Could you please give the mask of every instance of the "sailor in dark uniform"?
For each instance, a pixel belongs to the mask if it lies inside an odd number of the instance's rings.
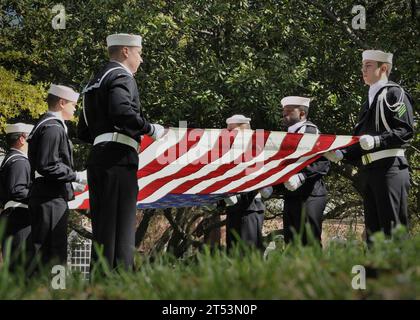
[[[326,206],[326,201],[327,193],[323,178],[329,171],[330,163],[326,158],[322,157],[291,177],[284,184],[282,191],[284,195],[283,226],[285,243],[290,243],[298,233],[302,244],[306,245],[310,241],[308,232],[311,232],[314,240],[321,244],[323,214]],[[320,134],[316,125],[307,120],[309,109],[310,99],[304,97],[290,96],[282,99],[281,103],[283,107],[283,122],[289,133]]]
[[[107,43],[110,60],[95,76],[84,89],[83,94],[84,108],[78,125],[78,136],[82,140],[93,144],[88,160],[88,175],[93,236],[95,242],[102,247],[104,256],[110,267],[114,268],[120,265],[126,269],[132,269],[135,246],[136,207],[138,191],[137,175],[139,143],[142,135],[146,134],[157,140],[165,133],[161,125],[149,123],[143,115],[140,105],[138,89],[134,75],[142,62],[141,53],[142,47],[141,36],[126,34],[114,34],[107,37]],[[96,251],[92,249],[92,263],[97,260]]]
[[[21,123],[15,124],[10,124],[6,126],[6,140],[9,150],[1,164],[0,171],[0,208],[3,205],[3,210],[0,215],[0,221],[5,223],[5,228],[2,241],[2,250],[3,258],[7,257],[6,256],[7,243],[10,239],[11,246],[10,247],[11,267],[17,259],[23,258],[24,253],[29,244],[31,228],[31,221],[28,206],[28,195],[31,181],[30,176],[30,165],[27,156],[28,145],[26,140],[33,127],[32,125]]]
[[[262,230],[264,219],[265,205],[262,198],[268,198],[272,192],[272,187],[267,187],[262,189],[239,194],[225,199],[226,209],[226,240],[227,248],[230,249],[239,239],[246,244],[261,250],[264,250]],[[228,130],[236,130],[251,129],[250,124],[251,119],[241,115],[234,115],[226,120]]]
[[[40,118],[28,138],[29,147],[28,155],[31,166],[33,181],[30,191],[29,208],[32,219],[32,234],[35,258],[41,258],[41,264],[51,263],[53,259],[55,263],[66,264],[67,256],[67,221],[69,212],[67,202],[74,198],[74,188],[73,181],[82,184],[86,184],[86,173],[74,172],[73,165],[72,145],[67,134],[67,127],[64,120],[72,120],[79,94],[68,87],[52,84],[48,92],[47,102],[49,111]]]
[[[393,229],[397,224],[407,225],[407,205],[410,182],[408,164],[404,154],[414,133],[413,106],[413,101],[409,94],[400,86],[388,79],[392,66],[392,54],[377,50],[365,50],[362,55],[362,70],[364,82],[369,86],[368,100],[362,106],[359,117],[359,123],[355,126],[353,135],[360,136],[359,143],[342,150],[330,151],[324,155],[332,161],[337,162],[342,160],[359,167],[359,186],[363,199],[367,240],[370,244],[369,235],[382,230],[388,237]]]

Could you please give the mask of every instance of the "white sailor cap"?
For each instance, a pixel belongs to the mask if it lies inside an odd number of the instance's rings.
[[[107,36],[106,40],[107,42],[107,46],[108,48],[112,46],[128,46],[141,47],[142,45],[142,38],[140,35],[128,34],[124,33],[120,33],[118,34],[114,34]]]
[[[21,123],[17,123],[13,124],[7,124],[5,130],[6,134],[17,133],[30,133],[32,130],[34,126],[29,124]]]
[[[310,98],[303,97],[297,96],[286,96],[288,97],[284,97],[281,101],[282,106],[284,107],[288,105],[304,106],[309,107],[310,102]]]
[[[388,53],[378,50],[364,50],[362,54],[362,61],[369,60],[370,60],[392,64],[393,55],[392,53]]]
[[[249,124],[251,120],[251,118],[248,118],[243,115],[233,115],[233,116],[227,119],[226,120],[226,124]]]
[[[51,86],[48,92],[48,93],[73,102],[77,102],[77,101],[79,97],[79,93],[75,92],[72,88],[60,85],[51,84]]]

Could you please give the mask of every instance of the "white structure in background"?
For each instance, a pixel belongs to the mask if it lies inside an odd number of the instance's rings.
[[[71,272],[77,272],[82,274],[84,279],[87,280],[89,279],[90,265],[92,245],[92,241],[89,239],[83,237],[73,230],[70,233],[68,237],[68,270]]]

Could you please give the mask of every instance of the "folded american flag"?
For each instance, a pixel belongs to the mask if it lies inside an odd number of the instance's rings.
[[[141,142],[141,151],[139,155],[138,182],[139,189],[137,206],[141,209],[152,208],[184,207],[206,205],[237,193],[246,192],[283,183],[290,177],[322,156],[324,152],[345,147],[357,142],[359,138],[350,136],[303,134],[258,130],[199,129],[175,128],[170,128],[164,137],[157,141],[145,136]],[[68,204],[71,209],[89,209],[89,193],[87,187],[84,192],[77,194],[75,199]]]

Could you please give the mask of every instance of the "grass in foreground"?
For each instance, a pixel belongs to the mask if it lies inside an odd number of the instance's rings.
[[[281,247],[271,252],[265,261],[260,253],[252,250],[244,254],[237,250],[229,254],[222,251],[211,251],[207,249],[191,258],[179,260],[168,254],[149,259],[137,256],[137,271],[132,273],[122,272],[98,279],[91,283],[74,274],[66,277],[66,290],[54,290],[51,286],[52,273],[44,272],[37,278],[26,281],[22,271],[10,273],[4,265],[0,267],[0,299],[187,299],[420,299],[420,234],[415,235],[408,239],[405,232],[397,232],[392,241],[386,239],[380,234],[376,235],[373,247],[369,251],[361,241],[331,242],[326,248],[294,246]],[[366,290],[356,290],[352,289],[352,267],[359,264],[366,268]]]

